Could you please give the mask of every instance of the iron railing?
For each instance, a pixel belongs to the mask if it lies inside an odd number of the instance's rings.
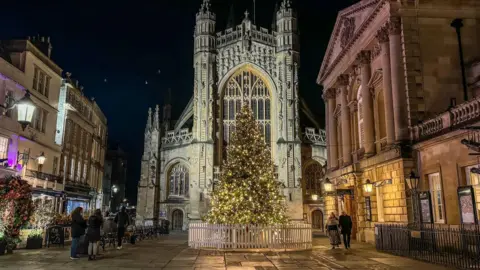
[[[480,225],[445,226],[425,225],[416,228],[405,224],[377,224],[375,228],[376,246],[377,250],[396,255],[405,257],[409,257],[414,259],[463,269],[480,269]]]
[[[61,182],[61,178],[59,176],[46,173],[38,171],[28,170],[27,168],[26,172],[26,176],[27,176],[43,180],[53,182]]]

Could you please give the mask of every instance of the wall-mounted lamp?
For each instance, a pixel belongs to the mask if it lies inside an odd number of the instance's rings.
[[[333,193],[335,188],[341,185],[348,183],[348,181],[347,180],[342,178],[343,179],[336,180],[335,183],[332,183],[329,178],[326,178],[324,181],[324,189],[326,193]]]
[[[24,96],[24,97],[17,101],[12,102],[14,104],[9,107],[3,106],[5,105],[0,104],[0,108],[2,108],[8,111],[16,107],[17,107],[17,122],[21,124],[23,130],[30,124],[31,124],[34,113],[36,106],[31,99],[29,91],[27,90]]]
[[[368,194],[372,193],[374,187],[377,188],[377,187],[381,187],[388,184],[392,184],[392,179],[388,179],[372,183],[371,182],[369,179],[367,179],[365,184],[363,185],[364,191],[367,195]]]
[[[44,152],[43,152],[40,154],[41,155],[36,158],[38,165],[43,165],[46,159],[45,154],[44,156]]]
[[[46,159],[46,157],[43,152],[38,156],[34,158],[30,157],[30,150],[19,153],[21,152],[17,152],[17,166],[21,160],[23,162],[22,167],[26,167],[27,166],[30,159],[35,160],[37,161],[38,165],[43,165]]]

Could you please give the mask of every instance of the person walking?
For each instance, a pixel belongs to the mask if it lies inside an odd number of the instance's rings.
[[[117,232],[118,244],[117,249],[122,249],[122,242],[125,232],[126,227],[130,224],[130,220],[128,214],[127,215],[125,206],[122,206],[120,211],[115,217],[114,221],[117,225]]]
[[[85,235],[85,230],[87,226],[86,222],[82,215],[83,211],[83,207],[77,207],[72,211],[71,216],[72,222],[71,226],[72,244],[71,242],[70,258],[73,260],[78,259],[77,250],[79,242],[81,236]]]
[[[350,240],[351,236],[352,226],[353,225],[351,217],[347,215],[345,211],[342,211],[342,215],[339,218],[339,223],[341,231],[341,233],[343,236],[343,240],[345,248],[348,249],[350,248]]]
[[[333,212],[332,211],[327,221],[326,227],[328,238],[329,236],[330,244],[332,245],[332,249],[335,249],[335,247],[339,247],[340,243],[340,236],[338,231],[338,227],[339,223],[337,218]]]
[[[100,241],[101,237],[101,228],[103,224],[103,219],[102,214],[100,209],[96,209],[94,213],[89,219],[88,222],[87,235],[89,243],[88,248],[88,249],[89,260],[95,260],[97,255],[98,255],[98,241]]]

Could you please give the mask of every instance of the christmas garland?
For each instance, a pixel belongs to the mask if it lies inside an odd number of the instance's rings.
[[[20,229],[28,223],[34,211],[34,205],[32,199],[32,191],[31,187],[27,182],[22,180],[20,177],[13,176],[6,179],[0,179],[0,213],[3,225],[4,225],[4,239],[7,243],[7,250],[12,251],[20,241],[19,237],[20,235]]]

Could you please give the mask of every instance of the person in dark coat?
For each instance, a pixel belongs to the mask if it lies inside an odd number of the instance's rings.
[[[122,206],[120,212],[116,215],[114,220],[117,225],[117,232],[118,244],[117,249],[122,249],[122,242],[125,232],[126,227],[131,224],[130,223],[130,219],[127,213],[126,214],[126,210],[125,206]]]
[[[71,246],[70,257],[72,260],[80,258],[77,255],[77,248],[79,243],[80,237],[84,235],[85,234],[85,230],[87,226],[86,222],[82,215],[83,211],[83,207],[77,207],[72,211],[71,216],[72,223],[71,225],[71,229],[72,241]]]
[[[352,220],[350,216],[349,216],[343,211],[341,216],[339,218],[339,224],[341,229],[341,233],[343,236],[343,241],[346,249],[349,249],[350,247],[350,240],[352,228]]]
[[[103,219],[102,214],[100,209],[96,209],[98,210],[95,210],[94,215],[90,216],[88,223],[87,234],[89,243],[88,250],[89,260],[95,260],[98,253],[98,241],[100,241],[101,237],[101,228],[103,224]]]

